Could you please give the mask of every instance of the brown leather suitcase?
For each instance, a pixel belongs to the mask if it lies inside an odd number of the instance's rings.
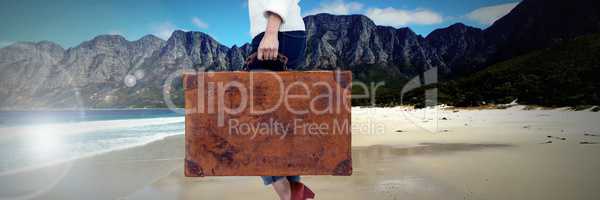
[[[350,99],[351,71],[319,71],[299,72],[218,72],[184,73],[185,105],[185,138],[186,142],[185,175],[189,177],[214,176],[277,176],[300,175],[328,175],[349,176],[352,172],[351,148]]]

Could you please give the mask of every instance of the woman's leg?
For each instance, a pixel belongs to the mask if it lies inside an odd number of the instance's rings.
[[[292,32],[285,32],[279,33],[279,49],[282,54],[288,56],[288,70],[297,70],[303,66],[305,58],[306,40],[306,32],[302,31],[294,31]],[[295,182],[300,182],[300,176],[289,176],[285,177],[279,176],[263,176],[261,177],[266,185],[272,184],[274,189],[278,195],[282,200],[287,200],[291,199],[291,188],[290,181]],[[253,49],[251,53],[256,52],[264,33],[261,33],[253,39],[251,45]]]
[[[291,200],[291,190],[290,183],[287,178],[281,178],[272,183],[272,185],[273,187],[276,192],[281,200]]]
[[[274,189],[280,198],[280,199],[285,200],[290,199],[291,195],[291,182],[299,182],[301,178],[298,176],[260,176],[263,181],[265,185],[272,185]]]

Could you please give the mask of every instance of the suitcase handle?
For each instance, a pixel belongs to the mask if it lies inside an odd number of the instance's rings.
[[[259,63],[263,62],[264,63],[270,63],[267,65],[274,66],[282,66],[284,71],[287,71],[287,66],[288,58],[284,55],[279,53],[276,60],[271,61],[271,60],[262,61],[258,60],[258,54],[255,52],[248,56],[244,63],[244,70],[249,70],[249,66]],[[269,66],[264,66],[267,67]]]

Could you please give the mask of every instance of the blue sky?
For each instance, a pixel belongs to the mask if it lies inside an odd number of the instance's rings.
[[[129,40],[136,40],[145,35],[152,34],[167,40],[173,30],[201,31],[209,34],[223,44],[228,46],[244,44],[250,40],[247,0],[218,0],[214,1],[192,0],[19,0],[2,0],[0,4],[0,48],[16,41],[37,41],[46,40],[56,42],[66,48],[75,46],[100,34],[117,34],[125,36]],[[304,15],[323,12],[335,14],[363,14],[369,16],[376,24],[398,27],[409,27],[419,34],[425,36],[433,30],[459,22],[482,28],[489,26],[494,20],[506,14],[517,4],[519,0],[324,0],[302,0],[300,4]]]

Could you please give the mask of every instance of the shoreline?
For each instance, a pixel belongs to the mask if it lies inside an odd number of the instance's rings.
[[[174,135],[142,145],[124,148],[87,156],[64,162],[60,162],[45,166],[20,171],[9,174],[2,174],[0,185],[9,185],[4,181],[17,180],[30,180],[16,182],[11,187],[0,189],[0,198],[16,198],[13,196],[5,196],[13,191],[44,191],[32,199],[89,199],[88,195],[92,193],[100,195],[90,199],[112,199],[125,195],[139,188],[149,184],[166,175],[165,171],[169,171],[183,161],[183,135]],[[73,194],[72,187],[80,187],[86,192]],[[172,149],[165,149],[165,145],[176,147]],[[172,157],[180,153],[182,157]],[[103,185],[102,188],[97,188],[98,184]],[[45,185],[49,182],[55,185]],[[105,191],[99,194],[97,190]],[[46,187],[50,187],[46,192]],[[131,177],[124,180],[127,176]]]
[[[84,155],[74,158],[59,160],[53,162],[45,163],[40,165],[23,167],[24,168],[15,169],[4,171],[0,171],[0,176],[4,176],[27,172],[35,170],[39,170],[45,168],[54,167],[71,163],[86,159],[94,159],[94,157],[113,153],[117,153],[120,151],[125,151],[130,149],[141,148],[148,145],[153,145],[151,144],[159,142],[162,140],[173,140],[179,137],[183,136],[183,133],[179,134],[169,135],[158,139],[142,143],[137,144],[133,144],[117,148],[92,153]]]

